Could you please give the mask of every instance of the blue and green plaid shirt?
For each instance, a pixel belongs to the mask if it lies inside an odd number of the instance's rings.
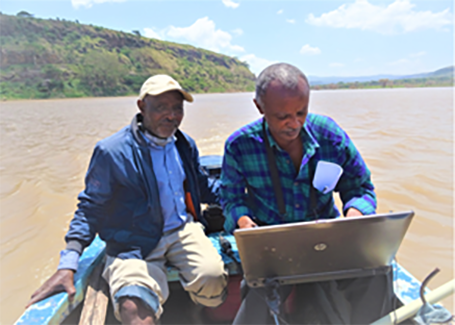
[[[226,141],[222,170],[220,196],[226,218],[225,230],[231,232],[235,229],[238,219],[244,215],[256,218],[267,224],[275,224],[313,220],[317,218],[334,218],[341,215],[334,203],[332,192],[325,194],[316,190],[318,203],[317,208],[317,216],[310,212],[310,185],[312,181],[309,165],[316,166],[317,161],[321,160],[335,163],[341,166],[344,170],[334,190],[340,194],[344,212],[352,207],[360,211],[365,215],[375,213],[376,205],[376,197],[369,170],[364,161],[347,134],[329,117],[309,113],[300,135],[303,141],[303,157],[298,174],[288,153],[280,148],[272,137],[266,123],[266,131],[270,144],[274,151],[286,208],[286,214],[281,216],[278,209],[270,174],[265,145],[263,141],[262,118],[247,125],[234,132]]]

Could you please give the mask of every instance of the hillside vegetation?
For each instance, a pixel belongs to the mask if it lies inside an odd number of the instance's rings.
[[[255,77],[246,64],[234,58],[191,46],[162,41],[143,37],[136,31],[132,34],[60,19],[50,20],[34,18],[29,14],[23,12],[15,16],[0,14],[0,98],[6,99],[23,98],[50,98],[100,96],[120,96],[137,94],[143,82],[151,75],[162,73],[171,75],[187,90],[194,93],[209,92],[230,92],[253,91]]]

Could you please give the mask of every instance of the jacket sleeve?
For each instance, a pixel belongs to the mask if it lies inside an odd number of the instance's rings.
[[[81,253],[86,246],[90,245],[99,229],[106,215],[105,209],[106,203],[112,195],[112,179],[111,174],[112,164],[112,160],[106,150],[105,151],[98,143],[94,150],[85,179],[85,189],[79,194],[78,199],[79,200],[78,207],[70,224],[69,229],[65,237],[67,244],[66,249],[76,251]]]
[[[247,188],[247,184],[244,177],[241,172],[236,157],[240,157],[240,155],[235,153],[235,149],[230,143],[226,142],[221,175],[220,196],[221,202],[226,219],[224,227],[227,232],[233,232],[236,227],[238,219],[242,216],[246,215],[251,217],[254,215],[248,206],[246,190]]]
[[[343,203],[343,214],[346,215],[348,208],[354,208],[358,210],[364,215],[374,214],[376,209],[376,195],[374,191],[374,186],[371,180],[371,174],[365,162],[349,137],[345,132],[340,129],[343,135],[340,145],[343,155],[343,173],[335,190],[340,193],[340,197]]]

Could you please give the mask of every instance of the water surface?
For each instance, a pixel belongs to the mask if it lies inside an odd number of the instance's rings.
[[[137,110],[134,97],[116,98],[74,99],[6,102],[0,104],[0,289],[0,324],[12,324],[20,315],[29,297],[57,268],[59,252],[65,246],[63,238],[77,204],[76,196],[83,188],[83,179],[95,143],[129,124]],[[446,282],[453,277],[453,88],[415,88],[405,89],[312,91],[309,111],[330,116],[347,131],[371,169],[378,196],[378,212],[414,210],[416,215],[398,254],[398,261],[421,280],[437,266],[442,270],[429,285],[432,289]],[[253,93],[195,95],[195,103],[186,105],[185,116],[181,128],[196,140],[201,154],[222,154],[224,141],[234,130],[260,116],[252,102]],[[452,300],[446,299],[445,304],[452,306]]]

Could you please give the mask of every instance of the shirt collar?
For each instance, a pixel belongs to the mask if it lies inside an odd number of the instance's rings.
[[[162,148],[166,147],[166,145],[170,143],[174,143],[176,139],[175,135],[171,135],[170,137],[164,139],[156,137],[147,131],[146,130],[142,132],[142,134],[148,145],[155,147],[162,147]]]

